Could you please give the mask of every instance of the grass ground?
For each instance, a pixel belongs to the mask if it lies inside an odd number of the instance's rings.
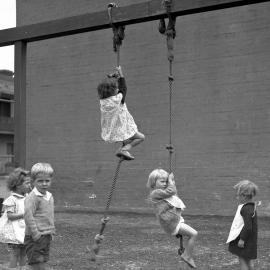
[[[57,234],[52,244],[51,250],[50,269],[57,270],[151,270],[162,270],[191,269],[182,262],[177,254],[178,244],[178,240],[168,236],[162,232],[158,224],[153,216],[148,215],[124,214],[122,215],[112,214],[105,230],[105,239],[102,244],[100,252],[96,263],[91,262],[89,253],[87,247],[91,248],[95,234],[99,231],[100,225],[101,214],[72,213],[56,213],[56,224]],[[199,270],[239,270],[237,258],[228,252],[225,242],[231,224],[232,218],[224,217],[186,216],[186,222],[198,230],[199,234],[197,245],[194,252],[197,265]],[[255,270],[270,270],[270,218],[259,218],[259,229],[258,260],[255,261]],[[8,260],[8,253],[4,245],[0,243],[0,269],[7,269],[2,266],[7,264]]]

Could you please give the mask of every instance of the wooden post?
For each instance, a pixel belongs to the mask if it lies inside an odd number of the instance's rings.
[[[14,110],[15,132],[14,141],[15,167],[22,166],[20,167],[25,167],[26,163],[26,61],[27,43],[23,41],[16,41],[15,44],[15,66],[14,89],[14,101],[15,99]]]

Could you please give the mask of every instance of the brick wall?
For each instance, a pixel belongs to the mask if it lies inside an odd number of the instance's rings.
[[[246,177],[255,181],[261,189],[259,199],[263,201],[260,213],[268,215],[270,208],[269,166],[270,156],[269,132],[270,68],[270,3],[255,5],[182,17],[177,18],[177,36],[175,40],[175,52],[173,94],[173,141],[175,148],[173,167],[180,195],[188,207],[186,212],[190,214],[216,214],[233,215],[236,204],[232,187],[236,182]],[[112,30],[100,31],[32,43],[28,47],[27,84],[27,167],[38,161],[50,161],[56,170],[56,175],[53,188],[57,205],[78,205],[86,207],[104,207],[106,198],[113,176],[117,161],[113,154],[119,145],[104,143],[100,137],[100,124],[99,103],[96,92],[97,83],[116,65],[116,57],[112,50]],[[168,154],[164,147],[168,142],[169,115],[168,68],[165,39],[157,30],[157,21],[127,26],[124,43],[121,49],[121,64],[126,75],[128,86],[127,105],[141,131],[146,134],[146,141],[133,151],[136,161],[122,163],[116,190],[111,207],[124,208],[149,208],[146,201],[147,193],[145,186],[148,175],[152,169],[161,166],[166,168],[168,164]],[[72,0],[45,1],[37,0],[22,0],[17,2],[17,19],[18,25],[28,24],[105,9],[108,1],[100,1]],[[142,1],[119,1],[119,6]],[[89,199],[92,193],[97,195],[97,199]],[[84,181],[93,181],[95,185],[91,186]]]

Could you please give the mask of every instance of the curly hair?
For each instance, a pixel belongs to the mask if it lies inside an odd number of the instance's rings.
[[[113,96],[118,86],[117,81],[117,79],[113,77],[109,78],[105,78],[98,86],[97,89],[99,98],[102,99],[109,98],[107,97]]]
[[[21,185],[22,185],[26,178],[30,176],[30,172],[20,167],[19,167],[15,169],[9,174],[7,182],[7,188],[11,191],[16,191],[17,187]]]
[[[239,182],[233,187],[237,190],[237,194],[240,195],[242,195],[248,198],[253,198],[258,192],[258,186],[251,181],[247,180],[243,180]]]

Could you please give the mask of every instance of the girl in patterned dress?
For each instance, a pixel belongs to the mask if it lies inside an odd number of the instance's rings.
[[[128,152],[132,147],[136,146],[146,139],[143,133],[139,132],[136,124],[132,116],[129,112],[126,105],[125,101],[127,89],[126,82],[121,68],[120,66],[116,68],[116,73],[110,75],[101,82],[97,87],[98,95],[100,99],[101,121],[101,136],[104,141],[109,142],[122,142],[122,147],[117,151],[116,155],[125,159],[126,160],[132,160],[135,158]]]
[[[29,172],[21,168],[16,168],[9,176],[7,183],[7,187],[12,192],[10,196],[4,200],[3,205],[3,209],[7,214],[8,220],[12,222],[13,231],[15,235],[14,239],[17,239],[7,244],[9,248],[10,254],[10,259],[9,268],[16,268],[19,263],[19,269],[26,269],[26,257],[24,241],[25,233],[24,208],[24,203],[25,195],[29,192],[31,188]]]
[[[258,187],[252,182],[248,180],[243,180],[234,186],[236,190],[236,196],[239,203],[234,219],[232,223],[230,232],[227,241],[229,245],[229,251],[233,254],[239,257],[240,269],[243,270],[253,270],[252,260],[257,259],[257,237],[258,233],[257,222],[257,217],[256,206],[259,204],[253,200],[258,191]]]

